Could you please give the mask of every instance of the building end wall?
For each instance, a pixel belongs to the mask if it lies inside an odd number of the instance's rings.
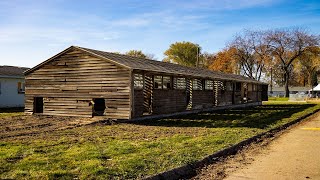
[[[0,78],[0,108],[22,107],[24,107],[24,102],[25,94],[23,93],[18,93],[18,82],[24,83],[25,82],[24,78]]]

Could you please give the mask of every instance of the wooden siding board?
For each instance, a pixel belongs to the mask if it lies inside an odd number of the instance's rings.
[[[33,97],[44,97],[44,115],[80,116],[85,117],[92,117],[92,106],[89,106],[90,101],[94,98],[105,98],[107,108],[105,112],[106,118],[117,119],[130,119],[130,91],[131,79],[130,70],[119,66],[98,58],[88,55],[81,51],[77,50],[73,50],[57,57],[52,61],[44,65],[30,73],[26,75],[26,87],[25,112],[29,114],[33,112]]]
[[[153,105],[152,103],[153,114],[166,114],[170,113],[177,112],[185,111],[186,109],[187,104],[186,99],[186,94],[185,90],[168,90],[154,89],[153,92]]]
[[[194,109],[200,108],[206,108],[213,107],[214,105],[214,94],[213,90],[193,90],[192,104]]]

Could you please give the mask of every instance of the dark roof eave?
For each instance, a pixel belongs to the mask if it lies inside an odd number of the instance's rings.
[[[190,77],[206,79],[225,81],[242,82],[244,82],[256,84],[261,84],[268,85],[268,83],[261,82],[253,79],[252,80],[248,80],[232,78],[221,78],[217,77],[203,76],[199,76],[187,74],[178,73],[172,72],[158,71],[146,69],[133,69],[133,71],[139,71],[150,72],[156,74],[167,74],[181,76]]]

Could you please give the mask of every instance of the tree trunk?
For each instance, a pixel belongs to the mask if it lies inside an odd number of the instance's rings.
[[[285,70],[284,78],[285,82],[285,97],[289,97],[289,74],[288,70]]]

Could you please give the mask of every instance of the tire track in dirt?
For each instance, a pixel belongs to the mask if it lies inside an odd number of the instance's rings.
[[[82,126],[87,125],[98,122],[104,119],[100,118],[89,118],[67,117],[63,117],[41,116],[34,116],[22,115],[20,116],[6,117],[0,119],[0,139],[12,138],[16,137],[27,136],[34,136],[45,133],[62,130],[71,129]]]

